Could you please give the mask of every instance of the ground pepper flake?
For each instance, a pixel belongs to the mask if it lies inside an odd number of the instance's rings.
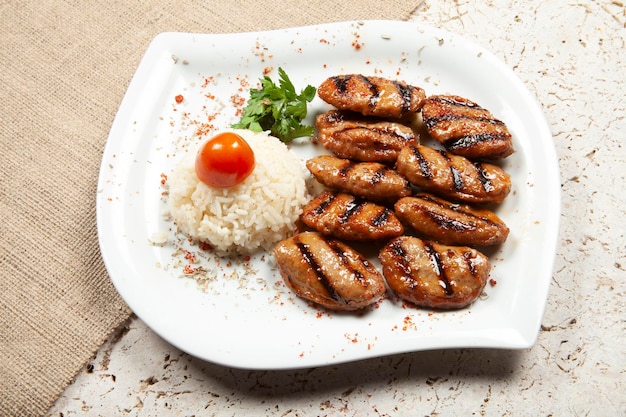
[[[179,104],[183,102],[184,100],[184,96],[179,94],[180,95],[176,95],[175,98],[176,103]]]

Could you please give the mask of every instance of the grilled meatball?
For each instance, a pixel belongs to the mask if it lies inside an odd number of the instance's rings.
[[[423,88],[409,85],[402,81],[391,80],[375,76],[366,76],[358,74],[346,74],[330,77],[321,83],[318,89],[318,94],[321,99],[339,109],[357,112],[367,116],[373,116],[398,119],[410,114],[414,114],[420,110],[426,97]]]
[[[300,219],[308,227],[314,229],[324,235],[331,236],[341,239],[353,241],[367,241],[388,239],[399,236],[404,232],[403,226],[392,210],[377,204],[357,198],[349,194],[326,190],[310,201],[303,209]]]
[[[384,279],[371,263],[352,248],[337,240],[326,238],[315,232],[304,232],[277,243],[273,251],[279,271],[286,285],[290,288],[300,297],[334,310],[354,310],[361,309],[378,301],[386,291]]]
[[[393,201],[411,194],[412,190],[407,180],[388,166],[377,162],[354,162],[350,160],[338,158],[330,155],[323,155],[309,159],[306,163],[307,168],[319,182],[330,188],[372,201],[386,202]]]
[[[412,145],[402,149],[398,157],[396,168],[400,174],[404,176],[414,185],[420,187],[425,191],[450,199],[471,203],[501,203],[510,192],[511,185],[510,176],[501,168],[493,164],[473,162],[463,157],[421,145]]]
[[[405,146],[412,143],[418,143],[418,137],[412,128],[401,123],[384,120],[377,118],[368,118],[354,113],[331,110],[316,117],[317,136],[321,144],[328,150],[340,157],[362,161],[375,161],[389,163],[395,162],[399,151]]]
[[[472,159],[499,159],[509,156],[514,152],[511,135],[506,125],[501,121],[497,119],[487,110],[475,103],[462,97],[446,95],[429,96],[422,109],[422,117],[427,130],[433,138],[442,144],[450,152]]]
[[[489,275],[491,266],[487,257],[476,250],[468,247],[447,246],[409,236],[402,236],[389,242],[379,253],[379,258],[382,264],[383,275],[389,287],[397,296],[418,306],[439,309],[458,309],[470,305],[481,294]]]
[[[503,221],[492,211],[485,209],[477,208],[464,204],[451,203],[447,201],[425,193],[421,193],[412,197],[406,197],[397,201],[394,206],[397,216],[404,224],[409,225],[421,236],[427,239],[431,239],[443,244],[452,245],[485,246],[501,244],[505,241],[509,233],[509,229]]]

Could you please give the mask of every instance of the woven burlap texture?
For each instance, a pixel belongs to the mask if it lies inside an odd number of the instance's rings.
[[[271,29],[337,21],[367,19],[406,19],[420,2],[362,0],[358,2],[310,1],[275,1],[181,2],[173,1],[132,2],[60,1],[23,2],[10,0],[0,3],[0,104],[1,108],[0,195],[0,415],[43,415],[113,330],[125,321],[131,312],[112,286],[100,256],[96,226],[95,200],[100,160],[110,127],[127,87],[144,52],[156,34],[166,31],[222,33]]]

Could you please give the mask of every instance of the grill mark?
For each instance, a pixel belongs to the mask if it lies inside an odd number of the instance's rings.
[[[348,126],[343,128],[334,130],[333,132],[333,136],[340,134],[345,134],[350,135],[349,131],[356,130],[366,130],[384,137],[384,136],[392,138],[398,138],[404,142],[409,142],[415,139],[415,137],[397,132],[393,130],[381,128],[376,128],[361,126]],[[371,138],[374,143],[388,146],[388,144],[383,141],[377,140],[375,138]]]
[[[442,228],[448,230],[452,230],[456,232],[463,232],[475,230],[476,228],[475,226],[446,216],[429,210],[424,213],[429,217]]]
[[[338,170],[338,176],[342,178],[342,179],[349,178],[351,174],[356,172],[355,176],[360,176],[357,167],[355,163],[349,162],[345,162]],[[381,182],[385,177],[390,168],[383,166],[374,171],[371,177],[368,182],[372,185],[375,185]]]
[[[438,124],[445,121],[457,121],[468,120],[486,123],[491,125],[500,126],[505,126],[504,122],[500,120],[486,117],[472,116],[460,114],[451,114],[447,113],[441,115],[429,117],[425,117],[424,121],[428,129],[432,129]]]
[[[337,77],[332,77],[332,81],[336,88],[339,95],[344,95],[348,94],[348,84],[350,77],[346,77],[336,76]]]
[[[393,84],[402,98],[402,114],[408,113],[410,111],[412,99],[412,89],[408,85],[402,84],[396,81],[392,81]]]
[[[338,176],[342,178],[343,179],[349,176],[349,173],[353,170],[354,166],[350,161],[345,161],[338,169]]]
[[[489,141],[493,141],[502,140],[507,141],[511,138],[506,134],[490,133],[480,133],[478,134],[464,135],[450,138],[444,141],[443,144],[447,149],[456,149],[470,147],[479,143]]]
[[[380,99],[380,93],[377,85],[371,82],[371,81],[368,77],[361,75],[361,78],[363,81],[367,86],[371,93],[370,100],[369,98],[368,106],[372,109],[376,108],[377,105]]]
[[[326,113],[323,118],[324,121],[328,124],[338,123],[342,122],[346,119],[345,118],[343,113],[338,111],[333,111]]]
[[[416,138],[413,136],[397,132],[397,131],[387,128],[379,129],[381,128],[368,128],[368,130],[370,130],[382,136],[386,136],[398,138],[404,141],[410,141]]]
[[[379,183],[384,179],[387,174],[387,172],[390,170],[386,167],[381,167],[380,169],[376,170],[372,176],[372,177],[369,182],[371,185],[375,185]]]
[[[488,179],[486,171],[484,168],[483,164],[479,163],[474,163],[474,166],[476,170],[478,179],[482,185],[484,190],[489,193],[495,190],[495,188],[493,184],[489,178]]]
[[[436,102],[449,104],[453,106],[465,107],[480,110],[485,110],[477,104],[473,102],[469,101],[460,101],[453,98],[449,96],[445,97],[438,96],[436,97],[431,97],[429,100]]]
[[[411,148],[413,155],[417,160],[422,176],[427,179],[432,179],[433,175],[430,165],[428,161],[419,150],[417,147],[413,146]]]
[[[440,284],[444,290],[445,294],[449,296],[453,295],[454,291],[451,286],[450,282],[447,276],[443,262],[441,260],[439,252],[435,250],[430,242],[424,242],[424,247],[427,253],[430,258],[436,274],[438,275]]]
[[[391,213],[391,210],[384,208],[380,213],[372,218],[371,222],[372,226],[376,227],[380,227],[384,225],[388,220]]]
[[[451,165],[450,164],[450,169],[453,179],[453,183],[455,190],[459,191],[463,189],[464,185],[464,184],[463,180],[459,171],[455,166]]]
[[[402,246],[402,240],[397,240],[391,243],[389,248],[395,262],[394,263],[402,272],[402,276],[403,280],[410,280],[407,283],[410,288],[415,288],[418,284],[417,280],[413,277],[410,262],[407,257],[406,251]]]
[[[428,131],[432,131],[441,120],[443,118],[439,117],[429,117],[423,116],[423,121]]]
[[[494,221],[486,217],[483,217],[467,211],[462,210],[459,204],[454,204],[452,203],[448,204],[444,204],[434,198],[423,195],[414,197],[435,204],[440,207],[451,210],[471,218],[488,223],[488,224],[498,226],[497,222]],[[429,209],[427,213],[432,213]],[[440,216],[444,216],[440,214],[434,213]]]
[[[313,214],[318,215],[318,216],[324,213],[326,210],[332,203],[336,198],[338,196],[335,194],[330,194],[329,192],[327,199],[319,203],[317,207],[316,207],[312,210]]]
[[[350,217],[358,214],[362,209],[364,207],[365,201],[353,199],[348,202],[347,206],[344,212],[340,215],[338,220],[341,225],[349,221]]]
[[[461,174],[457,167],[453,165],[451,160],[449,156],[448,156],[444,150],[439,152],[446,161],[452,176],[453,186],[456,191],[461,191],[464,187],[464,182]]]
[[[337,256],[348,271],[355,277],[358,282],[364,286],[367,286],[367,282],[364,276],[360,271],[355,268],[353,268],[348,257],[347,257],[345,252],[336,242],[332,241],[328,241],[327,244]]]
[[[327,292],[329,297],[337,301],[345,302],[342,297],[338,294],[334,288],[326,275],[315,258],[313,254],[309,249],[308,245],[304,243],[299,239],[295,239],[295,243],[303,258],[308,264],[314,272],[316,274],[318,282],[322,285]]]

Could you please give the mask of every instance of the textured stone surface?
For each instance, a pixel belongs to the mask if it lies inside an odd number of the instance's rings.
[[[425,1],[415,10],[412,20],[458,33],[487,47],[511,66],[539,100],[550,124],[560,162],[562,189],[562,212],[559,245],[550,293],[539,338],[532,349],[516,351],[454,349],[399,355],[310,370],[265,372],[231,369],[197,360],[166,343],[135,317],[108,341],[48,413],[53,416],[141,415],[273,415],[277,416],[448,415],[626,415],[626,240],[624,236],[626,157],[624,146],[626,103],[624,99],[626,74],[626,12],[620,1],[497,1],[482,0],[445,2]]]

